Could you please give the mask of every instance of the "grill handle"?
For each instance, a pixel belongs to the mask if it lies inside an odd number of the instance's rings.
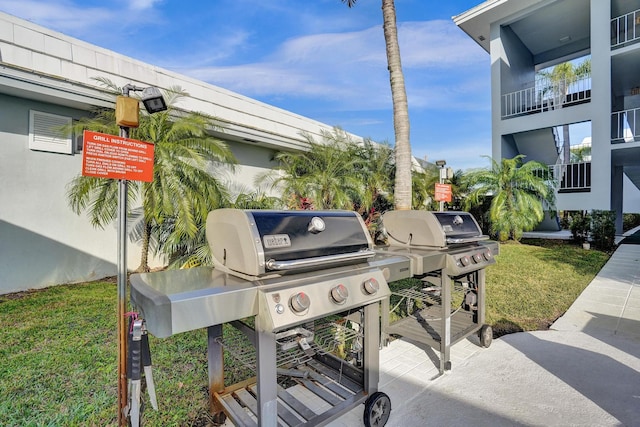
[[[338,262],[353,261],[373,257],[376,253],[373,251],[368,249],[356,253],[340,254],[296,260],[284,261],[278,261],[271,259],[266,262],[266,267],[270,270],[289,270],[334,264]]]
[[[470,238],[446,238],[447,245],[448,244],[462,244],[471,243],[479,241],[488,240],[489,236],[484,235],[482,236],[478,236]]]

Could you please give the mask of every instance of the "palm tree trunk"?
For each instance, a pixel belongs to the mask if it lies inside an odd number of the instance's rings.
[[[142,238],[141,261],[139,266],[136,270],[136,272],[149,272],[150,270],[148,263],[149,242],[150,240],[151,228],[150,224],[145,221],[144,230]]]
[[[396,16],[394,0],[382,0],[383,22],[384,33],[393,104],[393,114],[395,137],[395,153],[396,171],[394,197],[395,208],[399,210],[407,210],[411,209],[412,196],[410,131],[407,99],[401,63],[399,45],[397,35]]]

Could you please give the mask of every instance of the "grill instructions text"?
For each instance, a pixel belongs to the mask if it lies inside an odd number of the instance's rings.
[[[99,133],[85,130],[83,136],[84,141],[83,148],[82,175],[103,178],[122,179],[149,182],[153,180],[154,147],[152,143],[106,134]]]

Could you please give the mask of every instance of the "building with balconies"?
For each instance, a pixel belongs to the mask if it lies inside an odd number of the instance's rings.
[[[616,212],[616,227],[619,234],[622,230],[622,212],[640,212],[640,63],[640,0],[489,0],[453,18],[455,23],[491,55],[492,155],[494,159],[511,158],[519,154],[526,155],[525,161],[536,160],[549,165],[556,184],[558,210],[611,210]]]

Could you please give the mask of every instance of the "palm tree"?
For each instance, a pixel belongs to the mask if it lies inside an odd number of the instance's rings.
[[[571,156],[571,160],[570,158],[571,163],[578,163],[585,162],[587,158],[591,156],[591,146],[583,146],[581,147],[575,147],[570,150]]]
[[[357,154],[357,147],[343,130],[336,128],[331,132],[322,132],[324,143],[317,143],[310,134],[305,135],[310,149],[304,152],[280,152],[275,155],[275,159],[280,163],[267,177],[272,183],[272,187],[279,187],[285,199],[285,204],[292,208],[300,208],[303,200],[307,203],[312,203],[314,208],[323,209],[353,209],[355,202],[362,199],[363,187],[358,174],[360,160]],[[261,176],[259,180],[265,179]]]
[[[548,87],[543,88],[543,92],[547,92],[551,91],[553,98],[553,109],[560,109],[564,103],[564,98],[568,95],[570,86],[578,80],[591,74],[591,61],[588,57],[583,62],[576,66],[571,62],[567,62],[556,65],[551,71],[544,71],[540,72],[540,76],[546,79],[549,83]],[[569,164],[571,156],[569,124],[563,124],[563,164]]]
[[[226,144],[210,135],[208,131],[217,125],[212,117],[199,113],[177,113],[175,104],[188,94],[175,86],[163,93],[169,109],[152,115],[143,113],[140,118],[140,127],[131,130],[131,138],[154,143],[155,147],[153,182],[130,181],[128,196],[130,207],[135,200],[142,203],[138,234],[141,239],[141,261],[138,271],[149,271],[148,258],[150,240],[154,226],[171,224],[165,242],[176,245],[184,238],[194,238],[210,210],[221,205],[226,198],[226,189],[215,173],[222,168],[228,169],[236,161]],[[92,225],[102,228],[116,218],[118,201],[117,192],[118,184],[117,180],[78,176],[67,185],[67,196],[70,207],[77,215],[87,209]],[[80,120],[66,131],[79,132],[86,129],[118,136],[119,130],[115,122],[115,110],[101,109],[92,117]],[[98,80],[115,94],[122,93],[120,89],[108,79]]]
[[[454,210],[463,210],[464,202],[470,190],[465,179],[465,174],[463,170],[459,169],[453,173],[453,177],[447,181],[452,187],[452,201],[449,207]]]
[[[212,260],[210,247],[206,238],[206,218],[198,217],[198,233],[194,236],[186,236],[178,240],[171,238],[174,227],[174,218],[169,218],[161,223],[154,225],[151,235],[156,243],[151,249],[157,253],[161,252],[168,256],[168,268],[187,268],[205,265],[212,265]],[[261,189],[251,190],[244,186],[233,183],[227,186],[230,190],[230,198],[219,207],[228,207],[240,209],[274,209],[280,206],[279,198],[269,196]]]
[[[393,208],[393,184],[395,173],[395,167],[393,151],[387,144],[377,144],[366,138],[361,145],[359,144],[355,154],[358,160],[355,164],[358,169],[356,173],[362,184],[361,200],[357,201],[354,207],[362,216],[365,224],[372,238],[375,242],[380,234],[380,220],[382,213]]]
[[[383,25],[386,48],[388,68],[390,75],[390,81],[393,105],[393,113],[395,137],[395,153],[396,169],[394,193],[395,208],[405,210],[411,209],[412,203],[412,165],[410,139],[410,127],[407,98],[401,62],[400,51],[397,34],[396,16],[394,0],[382,0]],[[354,6],[357,0],[340,0],[350,8]]]
[[[502,242],[510,239],[518,241],[521,237],[523,232],[531,230],[544,219],[544,203],[551,207],[555,205],[555,195],[553,183],[549,179],[547,172],[541,175],[540,171],[548,171],[547,167],[539,162],[531,161],[523,163],[524,155],[519,155],[511,159],[502,159],[500,164],[491,158],[492,165],[491,169],[477,169],[468,172],[465,177],[466,183],[472,190],[467,199],[467,210],[471,204],[480,204],[485,197],[492,196],[489,212],[490,232]]]
[[[435,184],[439,182],[439,170],[436,165],[430,164],[421,171],[413,171],[412,176],[413,182],[412,186],[413,190],[412,209],[419,210],[437,210],[438,206],[438,202],[435,201]]]
[[[395,168],[393,151],[388,144],[377,144],[366,138],[362,144],[358,144],[354,154],[360,160],[355,163],[358,175],[363,187],[362,199],[359,203],[361,212],[366,217],[366,213],[373,209],[379,211],[386,208],[392,200],[393,184],[395,173]]]

